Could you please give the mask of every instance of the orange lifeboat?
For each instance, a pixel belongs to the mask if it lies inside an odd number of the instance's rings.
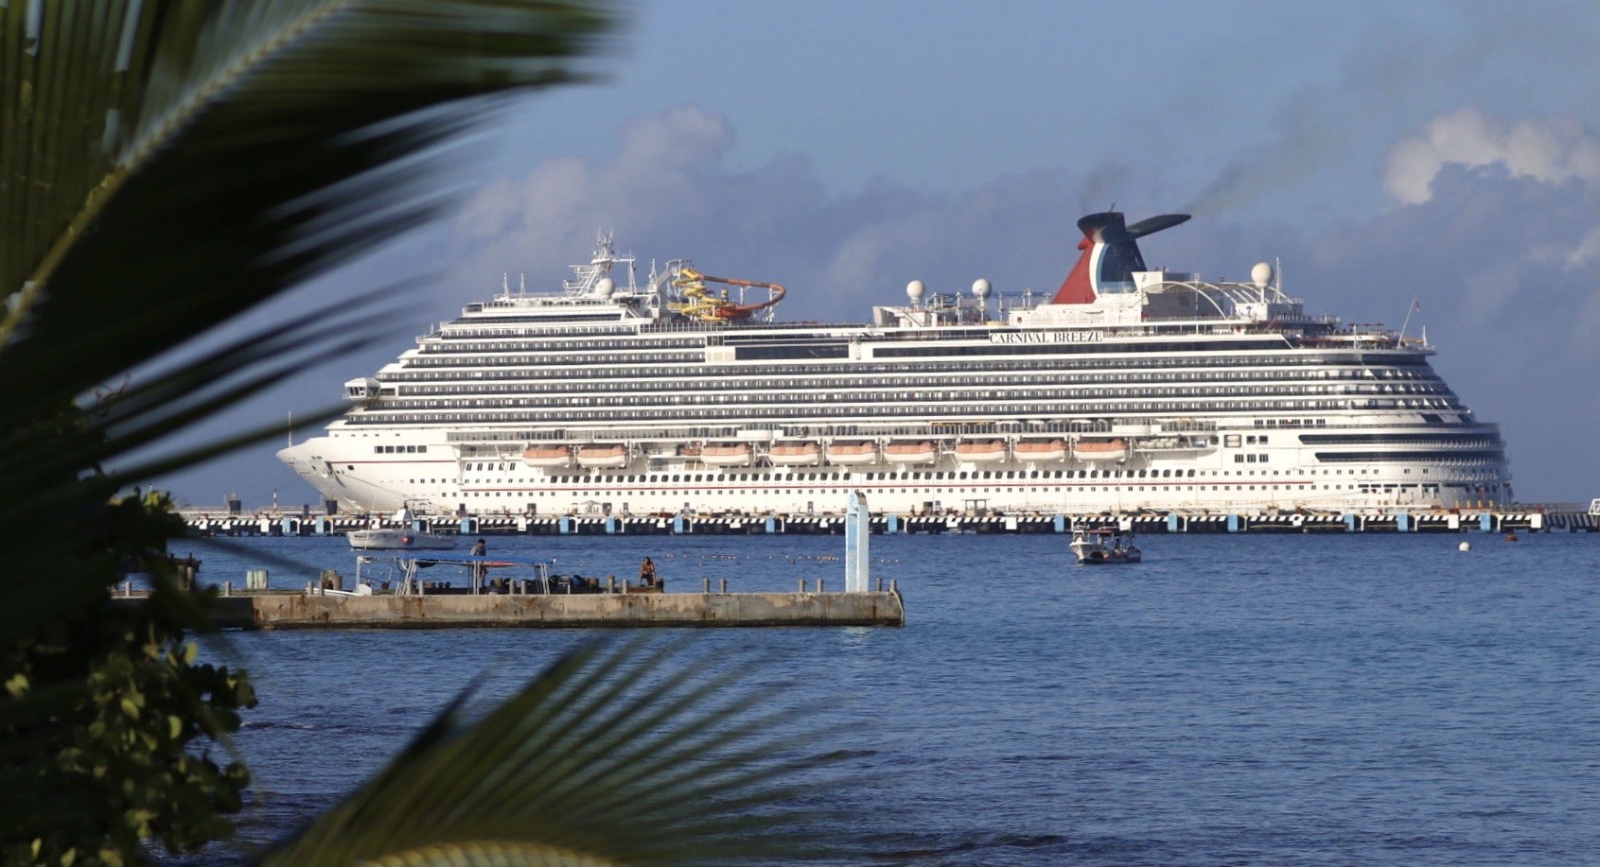
[[[523,458],[526,465],[537,467],[563,467],[570,466],[572,459],[572,452],[570,447],[565,445],[530,445],[523,451]]]
[[[963,462],[976,463],[988,463],[1004,461],[1006,457],[1006,447],[1004,442],[1000,440],[987,440],[985,441],[972,441],[959,443],[956,447],[957,459]]]
[[[1073,444],[1073,455],[1080,460],[1099,462],[1122,461],[1127,459],[1129,453],[1126,440],[1119,438],[1104,440],[1079,440]]]
[[[577,453],[577,461],[580,466],[600,468],[619,468],[627,465],[629,461],[628,449],[622,444],[606,445],[596,445],[580,446]]]
[[[708,443],[701,448],[700,455],[701,462],[709,466],[747,466],[751,463],[752,451],[749,443]]]
[[[879,451],[877,445],[871,442],[834,442],[827,445],[826,456],[829,463],[843,465],[856,465],[876,463],[879,456]]]
[[[776,443],[771,446],[768,455],[771,464],[779,466],[806,465],[815,465],[820,462],[821,450],[817,443],[808,441],[797,442]]]
[[[1023,440],[1018,442],[1014,448],[1016,458],[1021,461],[1045,462],[1050,461],[1062,461],[1066,459],[1068,452],[1067,444],[1064,440],[1057,438],[1046,440]]]
[[[938,450],[936,444],[930,441],[914,442],[891,443],[884,449],[884,457],[888,462],[900,464],[932,464],[938,459]]]

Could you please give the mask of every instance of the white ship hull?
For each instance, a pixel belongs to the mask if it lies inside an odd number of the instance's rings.
[[[795,512],[838,510],[850,491],[865,491],[875,510],[903,513],[970,509],[1078,513],[1110,511],[1428,508],[1508,499],[1510,476],[1497,426],[1479,422],[1427,364],[1432,348],[1387,332],[1346,327],[1331,317],[1309,315],[1264,276],[1252,284],[1211,284],[1178,274],[1132,270],[1104,279],[1113,247],[1129,262],[1129,239],[1172,224],[1167,217],[1124,228],[1119,215],[1091,215],[1079,223],[1092,243],[1080,264],[1053,303],[1000,306],[915,294],[909,307],[877,307],[873,325],[779,325],[711,320],[761,309],[761,304],[722,302],[700,287],[692,303],[673,300],[674,270],[642,287],[607,284],[620,257],[599,256],[562,295],[506,295],[472,306],[371,378],[346,384],[353,409],[320,436],[278,454],[328,500],[348,510],[374,513],[425,500],[437,511],[467,514],[696,511]],[[740,447],[706,451],[710,441]]]

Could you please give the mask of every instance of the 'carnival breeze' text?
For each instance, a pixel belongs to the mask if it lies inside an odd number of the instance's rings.
[[[1030,344],[1099,342],[1103,340],[1103,332],[1098,330],[1092,331],[1051,331],[990,334],[992,342],[1003,344]]]

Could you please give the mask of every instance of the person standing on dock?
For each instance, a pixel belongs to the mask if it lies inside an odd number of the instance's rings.
[[[475,562],[471,565],[473,592],[478,592],[484,587],[487,569],[485,563]],[[470,553],[474,557],[484,557],[486,553],[486,540],[480,537],[472,547]]]

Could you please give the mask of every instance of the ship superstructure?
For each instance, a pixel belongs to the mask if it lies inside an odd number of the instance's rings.
[[[280,451],[279,457],[342,508],[382,512],[420,503],[462,514],[605,512],[804,512],[836,509],[850,491],[866,491],[875,509],[905,514],[972,508],[1063,513],[1147,510],[1354,509],[1450,505],[1505,497],[1511,477],[1497,425],[1479,422],[1432,369],[1425,341],[1312,313],[1281,290],[1274,267],[1258,263],[1244,284],[1145,267],[1137,239],[1188,220],[1168,214],[1128,226],[1119,212],[1084,216],[1079,259],[1055,295],[1000,295],[979,279],[968,296],[929,293],[913,280],[904,305],[875,307],[871,324],[780,323],[771,318],[786,290],[777,284],[709,276],[676,259],[637,283],[635,262],[602,238],[591,260],[555,293],[503,292],[435,329],[374,375],[345,384],[353,408],[323,435]]]

